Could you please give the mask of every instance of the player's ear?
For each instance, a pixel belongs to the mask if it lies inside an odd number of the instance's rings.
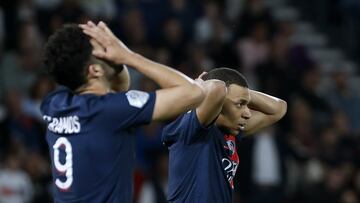
[[[91,78],[97,78],[102,77],[105,73],[104,69],[100,66],[102,65],[96,64],[92,64],[88,66],[88,77]]]

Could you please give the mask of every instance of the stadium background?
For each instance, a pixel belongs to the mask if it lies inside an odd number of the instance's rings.
[[[186,0],[1,0],[0,7],[0,203],[30,202],[39,203],[51,202],[51,179],[49,157],[44,137],[44,125],[38,107],[43,97],[54,87],[54,83],[42,73],[41,52],[46,38],[65,22],[85,22],[89,19],[106,21],[119,38],[133,50],[161,63],[172,66],[194,78],[203,71],[218,67],[228,67],[237,69],[246,75],[252,88],[280,97],[288,102],[288,113],[281,122],[253,137],[243,139],[239,144],[240,164],[235,184],[236,190],[234,202],[245,203],[267,202],[292,203],[358,203],[360,195],[360,81],[359,73],[360,29],[360,0],[222,0],[214,1]],[[153,124],[136,130],[137,152],[137,168],[135,174],[135,198],[138,203],[164,202],[168,163],[167,152],[160,142],[160,135],[163,124]],[[157,85],[131,70],[132,88],[153,91]]]

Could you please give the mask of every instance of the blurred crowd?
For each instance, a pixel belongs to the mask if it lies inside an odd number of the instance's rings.
[[[315,1],[309,0],[304,0],[300,1],[294,0],[288,0],[293,4],[297,6],[303,13],[304,19],[311,21],[315,24],[317,28],[327,33],[328,37],[332,40],[331,42],[332,44],[342,48],[348,56],[352,56],[355,61],[360,62],[360,59],[357,54],[360,50],[360,38],[358,37],[360,34],[360,28],[359,24],[360,18],[360,1],[356,0],[319,0]]]
[[[324,72],[322,66],[312,59],[304,45],[295,43],[292,39],[294,32],[294,19],[277,19],[263,0],[70,0],[6,0],[0,2],[0,203],[44,203],[51,202],[52,187],[49,154],[44,136],[45,128],[39,108],[41,99],[57,86],[42,70],[42,48],[48,36],[63,24],[102,20],[106,22],[120,39],[134,51],[163,64],[173,67],[195,79],[201,72],[218,67],[236,68],[248,78],[251,88],[282,98],[288,102],[288,113],[281,122],[255,136],[243,138],[238,144],[240,163],[235,185],[235,203],[316,203],[320,202],[335,203],[360,203],[360,97],[351,81],[352,74],[339,67],[331,72]],[[159,140],[164,123],[156,123],[136,129],[136,145],[137,167],[135,174],[135,203],[166,203],[166,194],[168,167],[167,150]],[[156,84],[131,69],[132,89],[152,91],[157,88]]]

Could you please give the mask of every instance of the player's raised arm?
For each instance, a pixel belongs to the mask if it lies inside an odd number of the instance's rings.
[[[206,73],[204,73],[199,76],[198,80],[202,81],[205,89],[205,98],[202,102],[198,108],[196,108],[196,113],[199,121],[203,126],[207,126],[213,122],[221,112],[222,106],[226,97],[227,89],[225,82],[218,80],[214,80],[216,79],[204,81],[202,79],[202,75],[206,75]]]
[[[152,61],[140,55],[133,52],[126,47],[111,31],[102,21],[97,25],[89,21],[87,24],[80,25],[84,32],[98,42],[102,47],[102,49],[94,49],[93,53],[95,56],[111,62],[117,65],[125,64],[137,70],[154,81],[163,88],[171,88],[169,89],[160,90],[156,92],[156,101],[153,116],[153,120],[166,120],[186,111],[197,107],[204,98],[204,93],[202,87],[198,84],[197,84],[190,78],[178,71],[164,65]]]
[[[124,64],[128,65],[142,73],[146,76],[155,81],[160,87],[165,88],[172,87],[180,85],[190,84],[194,82],[191,78],[180,72],[167,66],[157,63],[129,50],[111,31],[105,24],[106,23],[101,22],[96,25],[90,21],[86,24],[80,25],[84,32],[98,42],[102,47],[102,49],[94,49],[93,53],[95,56],[119,65]]]
[[[283,100],[254,90],[250,90],[250,97],[251,99],[249,105],[248,105],[252,115],[247,124],[244,131],[247,135],[255,133],[264,128],[274,123],[282,118],[285,114],[287,110],[287,103]]]

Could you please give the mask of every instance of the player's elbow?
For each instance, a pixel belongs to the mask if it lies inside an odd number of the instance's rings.
[[[287,102],[283,100],[279,100],[278,103],[277,111],[276,115],[276,119],[279,120],[286,114],[287,110]]]

